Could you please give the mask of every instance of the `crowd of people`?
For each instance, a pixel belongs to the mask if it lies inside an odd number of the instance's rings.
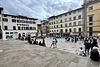
[[[100,43],[99,45],[100,38],[98,37],[86,37],[85,39],[84,37],[84,42],[85,52],[82,47],[80,47],[79,54],[79,55],[84,56],[90,55],[90,57],[92,60],[99,61],[100,57],[99,51],[100,49]]]
[[[100,37],[89,37],[75,36],[68,36],[70,37],[65,37],[65,41],[70,42],[78,43],[76,42],[79,41],[79,40],[83,42],[84,42],[84,48],[85,46],[84,50],[85,49],[84,51],[82,47],[80,47],[78,54],[81,56],[85,56],[90,55],[90,57],[92,60],[99,61],[100,57],[99,51],[100,49]],[[46,47],[45,40],[45,39],[46,38],[42,37],[42,41],[39,41],[38,43],[37,38],[33,39],[32,40],[29,34],[27,38],[28,43],[33,44],[34,44]],[[56,37],[53,37],[52,44],[51,42],[50,48],[57,48],[57,44],[58,42]],[[22,36],[21,40],[27,39],[23,37]]]

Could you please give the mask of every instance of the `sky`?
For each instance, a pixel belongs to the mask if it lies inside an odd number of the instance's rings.
[[[75,9],[80,8],[83,3],[83,0],[0,0],[0,7],[3,7],[4,9],[4,13],[7,14],[16,15],[20,15],[27,16],[33,18],[38,18],[40,20],[44,20],[51,16],[60,14],[68,11],[70,8]]]

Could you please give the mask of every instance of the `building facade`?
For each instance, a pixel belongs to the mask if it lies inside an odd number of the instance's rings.
[[[99,33],[100,35],[100,0],[95,0],[97,1],[93,1],[89,3],[87,3],[87,35],[90,36],[98,36]]]
[[[41,24],[37,24],[37,32],[36,37],[38,37],[42,36],[42,28]]]
[[[42,32],[43,36],[49,36],[50,29],[49,22],[50,21],[44,20],[41,21],[42,28]]]
[[[55,16],[50,17],[48,18],[50,26],[50,34],[55,36],[56,35],[64,36],[73,35],[83,35],[83,8],[78,8],[80,9],[74,9],[76,10],[69,9],[69,11],[65,13]]]
[[[27,16],[15,15],[10,15],[2,13],[4,12],[3,8],[0,8],[0,37],[4,39],[2,40],[6,40],[8,38],[18,38],[19,34],[21,36],[27,36],[29,34],[32,36],[36,36],[37,28],[37,23],[36,23],[38,19],[26,17]]]
[[[84,11],[84,24],[85,22],[84,26],[85,30],[85,34],[88,36],[98,36],[99,33],[100,35],[100,23],[99,25],[100,21],[100,15],[99,17],[100,11],[100,0],[84,0],[84,5],[83,3]]]

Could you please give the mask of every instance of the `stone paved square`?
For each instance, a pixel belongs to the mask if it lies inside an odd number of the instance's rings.
[[[64,48],[64,49],[66,49],[66,51],[65,50],[63,50],[63,47],[64,47],[64,41],[62,41],[62,44],[60,43],[61,45],[58,44],[58,48],[56,49],[49,48],[50,46],[48,43],[47,47],[42,47],[42,46],[34,45],[27,43],[26,41],[20,41],[20,40],[7,40],[7,41],[0,41],[0,50],[1,52],[0,52],[0,67],[100,67],[100,61],[99,62],[96,62],[91,60],[91,61],[89,57],[81,57],[81,56],[79,56],[76,54],[77,52],[73,51],[70,48],[69,49],[67,49],[68,48],[67,46],[67,43],[65,44],[66,46],[65,46],[66,48]],[[79,46],[79,45],[77,46],[77,44],[75,44],[77,47],[75,50],[78,49],[78,47],[83,46],[81,45]],[[74,51],[74,48],[71,46],[71,44],[68,44],[68,45],[70,45],[71,48],[73,48]],[[62,39],[60,40],[59,38],[58,41],[61,41]],[[41,40],[41,39],[38,39],[38,40]],[[61,46],[61,49],[60,46]],[[80,43],[80,42],[79,43]],[[74,45],[74,44],[73,44]],[[60,49],[60,50],[59,50]],[[68,51],[67,51],[68,50]]]

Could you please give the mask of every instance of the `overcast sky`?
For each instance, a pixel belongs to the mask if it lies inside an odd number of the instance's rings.
[[[6,14],[10,14],[14,15],[12,14],[16,15],[17,14],[26,16],[40,19],[42,20],[47,18],[53,15],[57,15],[68,11],[69,8],[75,9],[80,8],[83,2],[83,0],[0,0],[0,7],[3,7],[4,9],[4,13]]]

